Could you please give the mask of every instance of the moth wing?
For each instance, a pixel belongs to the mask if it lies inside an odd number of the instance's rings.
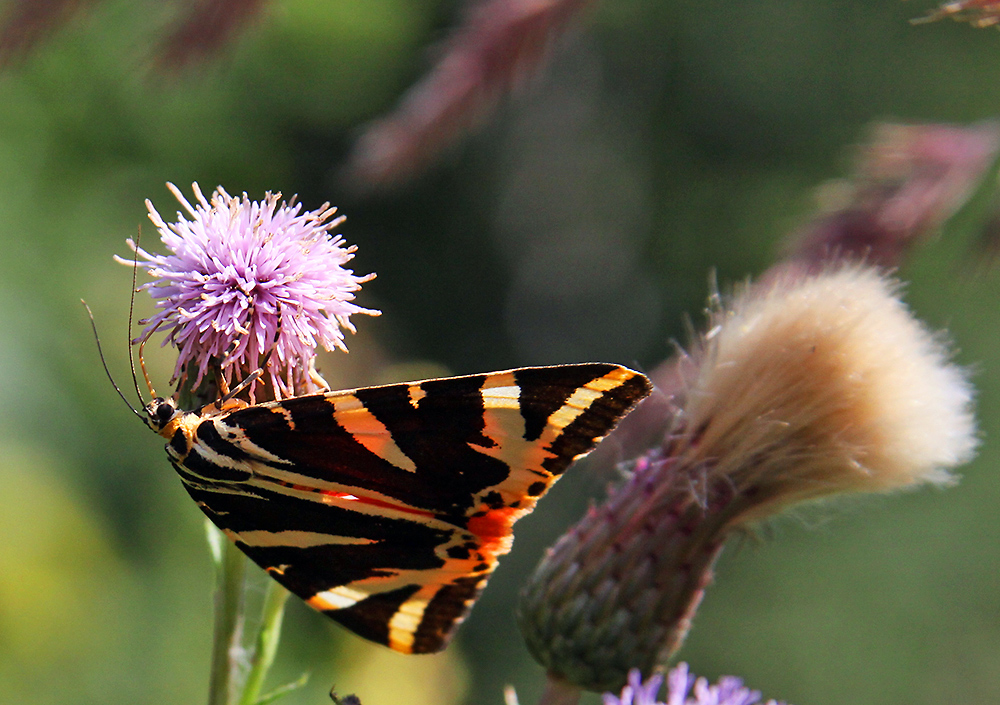
[[[240,482],[207,482],[180,471],[188,490],[210,518],[253,560],[300,598],[362,636],[407,654],[440,651],[470,608],[512,540],[511,527],[577,457],[590,451],[650,388],[647,378],[623,367],[599,363],[514,370],[312,395],[259,405],[203,421],[214,428],[195,434],[204,446],[217,435],[213,448],[195,446],[189,454],[250,469],[250,478]]]

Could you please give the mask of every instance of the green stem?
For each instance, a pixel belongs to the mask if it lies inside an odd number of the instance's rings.
[[[246,573],[247,559],[232,542],[221,536],[220,559],[217,564],[217,584],[215,598],[215,616],[210,684],[209,705],[230,705],[235,702],[235,694],[239,692],[243,675],[240,660],[242,649],[242,637],[244,617],[244,581]],[[210,531],[219,531],[211,526]]]
[[[256,642],[256,646],[239,705],[256,705],[260,699],[260,694],[267,674],[273,663],[279,641],[284,609],[289,592],[275,581],[269,579],[262,611],[262,619]]]

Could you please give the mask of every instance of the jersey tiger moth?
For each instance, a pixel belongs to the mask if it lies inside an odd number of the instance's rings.
[[[511,550],[513,522],[525,515],[574,460],[591,451],[652,388],[644,375],[614,364],[593,363],[530,368],[315,394],[252,405],[232,397],[186,413],[171,400],[156,398],[145,407],[147,425],[168,440],[166,450],[186,489],[208,518],[274,579],[315,608],[361,636],[404,653],[432,653],[444,648],[480,593],[501,556]]]

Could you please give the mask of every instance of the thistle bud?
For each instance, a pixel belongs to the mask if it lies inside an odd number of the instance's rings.
[[[811,276],[781,275],[745,289],[727,306],[712,313],[710,328],[692,353],[677,362],[682,381],[666,438],[636,461],[630,477],[600,506],[594,508],[549,551],[522,593],[518,617],[531,653],[556,677],[590,690],[620,690],[631,667],[649,673],[679,649],[727,536],[740,526],[775,514],[792,504],[846,492],[884,491],[950,480],[947,470],[969,459],[975,446],[974,420],[970,408],[972,390],[962,370],[949,363],[944,343],[915,320],[897,296],[898,284],[872,269],[848,266]]]

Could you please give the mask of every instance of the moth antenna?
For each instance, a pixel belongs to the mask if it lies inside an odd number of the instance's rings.
[[[222,368],[221,364],[215,364],[213,367],[214,374],[218,391],[221,399],[228,398],[230,393],[228,384],[222,372]]]
[[[220,403],[232,398],[262,377],[270,362],[271,357],[277,345],[282,329],[282,319],[280,309],[278,315],[278,323],[274,336],[262,358],[257,369],[241,382],[233,390],[229,390],[228,384],[223,373],[223,369],[229,360],[236,351],[239,345],[240,337],[234,338],[215,370],[216,380],[220,395]],[[245,334],[250,335],[254,308],[252,300],[248,312],[248,325]]]
[[[141,223],[138,228],[137,236],[134,245],[134,253],[131,291],[128,322],[128,346],[130,366],[134,387],[140,402],[144,401],[138,384],[135,363],[132,350],[133,342],[131,336],[131,332],[133,323],[134,307],[134,302],[136,290],[138,261],[138,253],[141,235]],[[155,394],[152,394],[152,388],[150,384],[150,392],[155,399]],[[147,384],[149,381],[148,375],[146,377]],[[143,365],[143,371],[145,374],[145,369]]]
[[[239,391],[231,391],[223,369],[228,365],[230,360],[236,352],[243,337],[250,335],[255,303],[251,299],[248,310],[248,325],[246,329],[241,328],[239,321],[234,319],[234,324],[237,334],[233,339],[219,361],[214,364],[214,372],[220,403],[232,398]],[[241,391],[258,378],[250,375],[235,389]]]
[[[260,363],[258,371],[263,375],[264,371],[268,368],[273,353],[277,346],[282,330],[282,322],[283,322],[281,309],[279,307],[278,312],[278,321],[274,335],[272,340]],[[281,396],[279,387],[276,383],[274,386],[274,393],[276,400],[280,400]]]
[[[271,357],[278,344],[282,330],[283,321],[281,309],[279,307],[278,314],[278,321],[273,339],[260,363],[260,367],[262,371],[269,365]]]
[[[115,390],[133,413],[145,422],[145,417],[141,412],[132,406],[114,380],[108,368],[99,337],[94,317],[89,306],[82,298],[81,302],[85,308],[89,317],[102,365],[108,378]]]
[[[262,377],[264,371],[262,368],[258,368],[235,387],[223,396],[220,399],[218,403],[221,404],[233,398],[259,379]]]
[[[162,319],[155,327],[147,332],[140,341],[137,354],[141,371],[150,393],[153,398],[157,397],[145,365],[143,351],[145,345],[151,337],[158,329],[163,324]]]

